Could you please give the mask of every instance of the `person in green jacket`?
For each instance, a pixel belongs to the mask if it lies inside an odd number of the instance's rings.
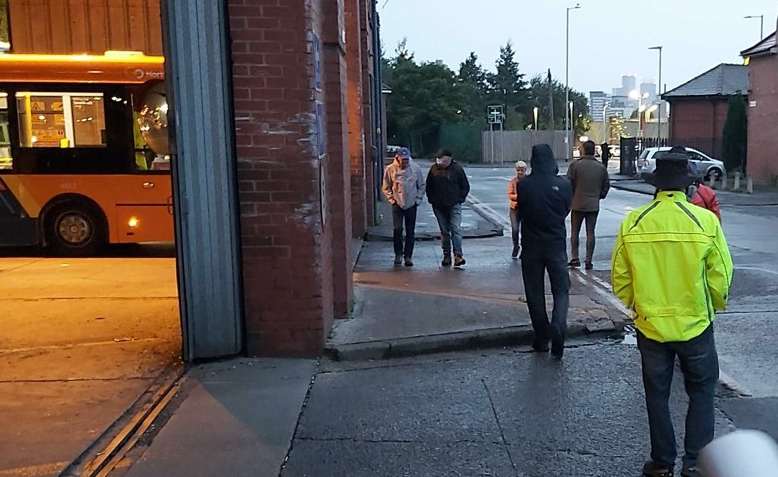
[[[716,311],[725,310],[733,274],[733,263],[719,220],[712,212],[688,203],[685,191],[691,180],[687,172],[687,157],[680,154],[669,154],[657,160],[655,179],[657,194],[652,202],[631,212],[622,224],[613,250],[611,278],[614,294],[634,312],[642,365],[646,404],[650,429],[651,459],[644,466],[643,475],[650,477],[673,477],[677,451],[674,431],[668,405],[675,359],[679,359],[689,400],[686,422],[682,477],[698,476],[697,459],[700,450],[712,440],[714,435],[714,394],[719,375],[718,359],[714,340],[713,323]]]

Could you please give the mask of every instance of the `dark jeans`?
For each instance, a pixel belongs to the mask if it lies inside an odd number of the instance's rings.
[[[462,205],[458,204],[448,208],[439,208],[433,206],[433,210],[438,222],[442,240],[442,247],[444,255],[450,255],[453,246],[454,255],[458,256],[462,256],[462,232],[461,228],[462,210]]]
[[[394,250],[396,256],[403,256],[406,258],[411,258],[413,254],[415,239],[415,228],[417,213],[417,205],[407,209],[403,209],[397,205],[393,205],[392,209],[393,223],[393,230]],[[403,243],[403,224],[405,227],[405,238]]]
[[[718,357],[715,346],[713,327],[711,324],[702,334],[687,342],[660,343],[647,338],[638,332],[638,344],[641,354],[646,403],[650,428],[651,450],[651,458],[655,463],[673,466],[677,455],[675,435],[669,407],[669,399],[676,355],[678,357],[689,402],[685,423],[684,464],[694,467],[700,450],[714,438],[714,394],[719,375]]]
[[[535,346],[547,346],[550,339],[552,344],[552,349],[559,349],[563,347],[566,333],[569,298],[570,281],[566,255],[563,244],[560,250],[546,250],[530,251],[525,248],[522,254],[522,273],[527,303],[535,335]],[[547,315],[545,297],[545,274],[547,270],[553,297],[553,311],[550,325]]]
[[[518,209],[510,209],[509,213],[511,225],[513,246],[515,247],[519,245],[520,219],[518,215]]]
[[[582,224],[585,220],[586,226],[586,234],[587,238],[586,245],[586,262],[591,262],[592,260],[596,241],[595,236],[595,228],[599,212],[583,212],[573,210],[571,213],[571,259],[575,260],[579,259],[579,237]]]

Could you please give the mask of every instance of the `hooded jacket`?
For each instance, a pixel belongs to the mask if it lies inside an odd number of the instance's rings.
[[[431,205],[436,208],[448,209],[458,204],[463,204],[470,190],[470,186],[464,170],[456,161],[452,160],[448,167],[443,167],[437,164],[433,164],[429,171],[426,182],[426,194]]]
[[[385,169],[383,178],[382,191],[388,202],[393,205],[396,205],[405,210],[415,206],[422,202],[425,190],[425,184],[422,169],[411,159],[406,169],[402,169],[395,159]]]
[[[572,191],[570,183],[566,178],[559,177],[557,164],[550,147],[545,144],[533,146],[531,160],[531,174],[518,184],[518,194],[521,199],[521,205],[518,210],[522,226],[522,246],[525,251],[538,250],[566,250],[566,231],[565,220],[570,211],[572,198]]]

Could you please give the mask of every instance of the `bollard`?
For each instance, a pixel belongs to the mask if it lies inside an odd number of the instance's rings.
[[[740,174],[741,174],[738,170],[735,174],[734,182],[732,190],[735,191],[739,191],[740,189]]]
[[[726,190],[727,188],[727,176],[725,172],[721,177],[721,190]]]
[[[715,440],[709,444],[701,451],[698,466],[701,470],[701,474],[707,477],[768,477],[775,476],[778,468],[778,445],[764,432],[749,430],[738,430]]]
[[[753,180],[751,176],[747,176],[746,181],[746,186],[748,195],[749,194],[753,194]]]

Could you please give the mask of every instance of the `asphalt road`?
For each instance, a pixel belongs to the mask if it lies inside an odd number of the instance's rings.
[[[757,206],[739,207],[723,207],[723,224],[736,268],[729,307],[726,312],[720,314],[716,323],[716,334],[723,380],[745,397],[726,407],[738,426],[765,429],[778,437],[778,385],[775,371],[778,367],[778,250],[775,237],[778,232],[778,206]],[[592,286],[609,287],[610,259],[612,248],[619,225],[629,211],[651,200],[650,196],[612,189],[606,200],[602,202],[597,229],[597,245],[594,259],[596,283],[592,281]],[[506,182],[513,173],[512,169],[468,168],[467,173],[471,180],[472,192],[479,200],[507,222]],[[506,254],[510,253],[509,240],[506,233]],[[582,248],[585,237],[582,232]]]

